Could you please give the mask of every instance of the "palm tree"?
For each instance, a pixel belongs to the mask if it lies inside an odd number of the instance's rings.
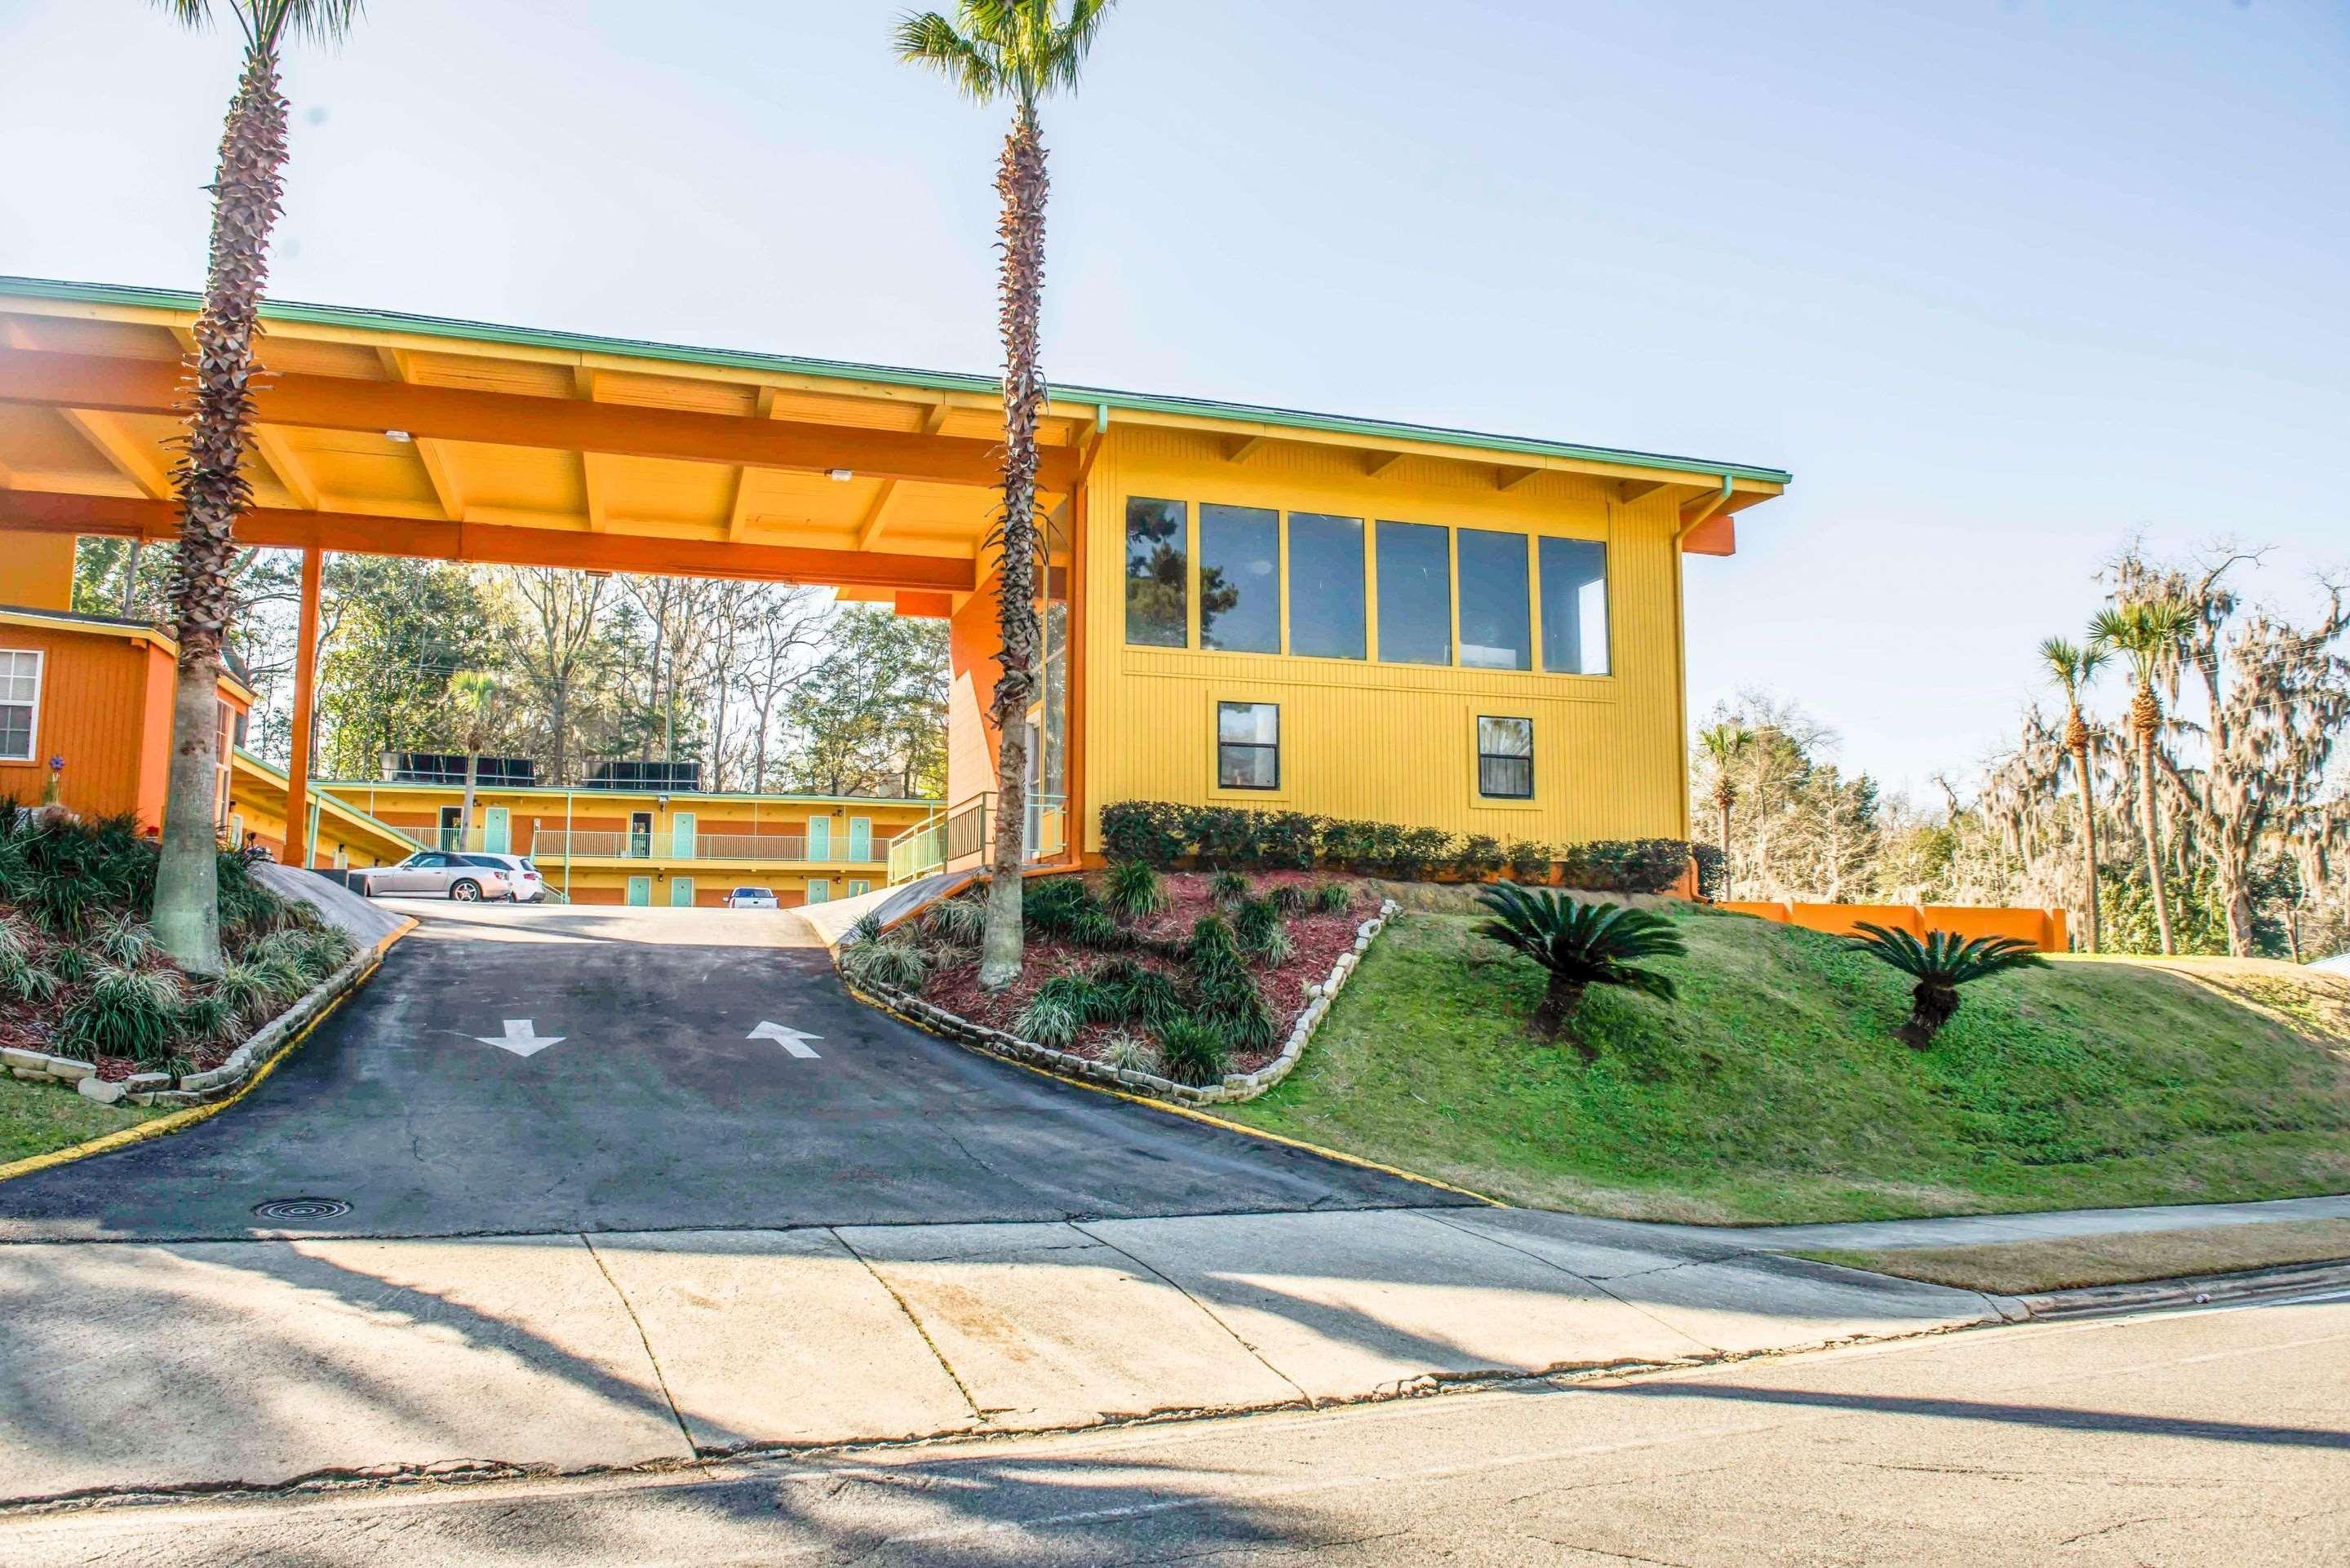
[[[958,0],[954,19],[934,12],[907,15],[893,36],[900,58],[934,68],[978,104],[1012,100],[1014,119],[1002,151],[995,187],[1001,199],[999,321],[1003,342],[1005,431],[997,592],[1000,674],[991,708],[999,740],[997,804],[988,914],[979,975],[983,986],[999,990],[1017,979],[1022,964],[1021,874],[1024,854],[1028,706],[1037,685],[1041,633],[1035,604],[1035,570],[1040,538],[1036,503],[1037,424],[1048,397],[1037,344],[1049,177],[1036,109],[1055,90],[1074,90],[1096,34],[1113,0]]]
[[[459,671],[450,678],[448,693],[462,721],[466,765],[458,848],[465,847],[465,836],[470,834],[473,813],[479,756],[487,742],[492,706],[503,693],[503,687],[495,675],[480,671]]]
[[[173,474],[182,528],[171,589],[178,659],[164,825],[151,924],[165,950],[189,970],[212,973],[220,968],[216,825],[218,675],[233,598],[229,570],[236,524],[252,501],[242,464],[253,444],[255,341],[267,272],[267,247],[280,208],[289,108],[280,90],[279,53],[287,37],[331,43],[348,33],[363,0],[222,0],[245,38],[244,71],[226,117],[213,187],[214,207],[203,307],[194,324],[193,384],[183,452]],[[210,24],[212,0],[152,0],[192,29]]]
[[[2039,645],[2039,657],[2067,701],[2067,712],[2063,744],[2078,779],[2082,802],[2085,867],[2085,938],[2086,950],[2095,954],[2100,948],[2098,868],[2094,782],[2089,755],[2090,732],[2080,707],[2080,694],[2110,657],[2109,650],[2093,642],[2083,649],[2060,637],[2051,637]]]
[[[2090,623],[2088,649],[2101,656],[2116,652],[2130,660],[2136,687],[2129,715],[2137,763],[2138,813],[2162,954],[2172,955],[2175,947],[2166,890],[2156,812],[2154,751],[2163,718],[2156,683],[2177,667],[2181,644],[2196,622],[2193,609],[2178,600],[2164,598],[2136,601],[2100,611]]]
[[[1686,947],[1669,919],[1656,913],[1605,903],[1584,903],[1551,889],[1525,889],[1503,881],[1480,889],[1479,900],[1494,917],[1479,923],[1478,933],[1530,957],[1547,971],[1547,990],[1533,1019],[1536,1034],[1544,1041],[1555,1041],[1591,985],[1624,986],[1670,1002],[1676,995],[1674,984],[1666,975],[1634,966],[1634,960],[1682,956]]]
[[[2016,938],[1988,936],[1969,940],[1950,931],[1929,930],[1923,942],[1907,931],[1856,921],[1854,943],[1887,964],[1916,979],[1910,1015],[1894,1033],[1898,1041],[1922,1051],[1960,1007],[1959,986],[1977,979],[2014,969],[2044,965],[2033,943]]]
[[[1724,858],[1725,877],[1730,851],[1730,815],[1738,793],[1731,770],[1751,751],[1754,739],[1753,732],[1742,723],[1725,721],[1700,732],[1698,737],[1700,747],[1711,763],[1714,780],[1710,795],[1718,814],[1719,843]]]

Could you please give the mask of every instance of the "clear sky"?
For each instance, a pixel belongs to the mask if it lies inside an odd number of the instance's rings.
[[[2085,618],[2099,564],[2133,533],[2173,551],[2226,534],[2278,546],[2252,588],[2298,608],[2313,568],[2350,562],[2350,8],[2337,0],[1125,0],[1106,26],[1081,97],[1047,111],[1054,163],[1047,368],[1062,379],[1386,416],[1778,465],[1798,476],[1790,495],[1741,519],[1739,556],[1690,563],[1692,705],[1753,685],[1799,699],[1844,733],[1846,761],[1907,788],[1999,744],[2035,686],[2032,645]],[[338,55],[294,57],[295,151],[274,286],[281,296],[698,343],[983,371],[994,366],[991,177],[1001,122],[889,57],[889,3],[759,0],[371,0],[360,33]],[[0,272],[188,287],[200,283],[209,168],[235,64],[231,34],[192,39],[139,0],[0,0]]]

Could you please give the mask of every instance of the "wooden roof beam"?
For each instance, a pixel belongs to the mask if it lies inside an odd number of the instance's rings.
[[[443,443],[429,438],[414,438],[411,434],[414,450],[442,511],[449,522],[463,521],[465,506],[462,484],[456,473],[453,452]],[[413,381],[412,365],[407,351],[380,346],[376,352],[390,380],[405,383]]]
[[[973,590],[975,566],[966,557],[812,548],[620,535],[595,535],[570,530],[391,518],[360,514],[259,507],[248,510],[236,527],[239,543],[251,545],[521,566],[958,593]],[[168,502],[0,490],[0,529],[167,541],[179,536],[178,510]]]
[[[254,432],[255,447],[286,491],[306,510],[320,510],[323,506],[322,494],[308,475],[300,459],[282,431],[266,426],[256,426]]]
[[[261,422],[303,428],[406,432],[414,437],[823,472],[843,468],[862,476],[989,487],[1000,480],[1000,442],[993,440],[710,413],[333,376],[282,374],[270,377],[256,389],[256,410]],[[0,351],[0,401],[105,411],[175,414],[181,370],[170,363],[50,352]],[[1040,452],[1039,484],[1049,493],[1066,494],[1075,477],[1077,455],[1070,447],[1048,447]]]
[[[858,529],[857,548],[868,551],[879,542],[886,527],[889,509],[898,493],[899,481],[884,480]],[[942,401],[932,406],[924,418],[921,428],[925,435],[935,435],[940,431],[952,410],[951,405]]]
[[[1669,480],[1635,480],[1628,479],[1617,482],[1616,490],[1618,501],[1629,504],[1676,482]]]
[[[134,437],[110,414],[59,408],[57,414],[121,476],[150,500],[169,501],[173,493],[171,473],[161,447]]]

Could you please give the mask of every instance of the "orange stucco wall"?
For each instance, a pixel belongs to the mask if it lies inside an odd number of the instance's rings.
[[[44,654],[33,762],[0,763],[0,794],[24,804],[38,803],[47,786],[50,757],[63,756],[66,764],[60,782],[63,803],[84,816],[97,817],[138,813],[145,824],[161,826],[162,753],[169,739],[153,746],[156,777],[152,791],[141,787],[148,747],[148,648],[129,639],[57,628],[0,625],[0,649],[36,650]],[[167,681],[163,696],[167,719],[170,696]]]
[[[2068,944],[2064,909],[2054,909],[1731,901],[1718,906],[1725,909],[1836,935],[1853,935],[1858,923],[1866,922],[1923,937],[1929,929],[1946,930],[1969,939],[2002,935],[2033,942],[2043,951],[2065,951]]]
[[[949,700],[947,803],[959,803],[996,787],[996,750],[993,729],[985,720],[995,687],[998,668],[993,659],[1001,645],[994,621],[993,576],[980,591],[968,597],[949,619],[951,688]]]

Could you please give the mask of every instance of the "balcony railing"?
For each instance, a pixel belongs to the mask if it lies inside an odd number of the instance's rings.
[[[992,825],[995,815],[996,793],[988,791],[936,814],[920,826],[903,834],[889,847],[889,883],[895,885],[943,870],[958,870],[987,863],[992,855]],[[1066,811],[1065,795],[1041,793],[1029,795],[1025,805],[1024,857],[1031,862],[1055,857],[1066,847]]]
[[[866,846],[863,856],[853,853],[857,846],[846,835],[836,834],[812,855],[809,839],[803,834],[693,834],[688,847],[672,834],[607,830],[540,830],[532,837],[527,853],[542,867],[567,859],[593,858],[687,860],[721,862],[870,865],[883,862],[889,852],[889,841],[875,836]],[[469,836],[476,841],[482,836],[478,829]],[[478,841],[465,847],[482,848]]]

